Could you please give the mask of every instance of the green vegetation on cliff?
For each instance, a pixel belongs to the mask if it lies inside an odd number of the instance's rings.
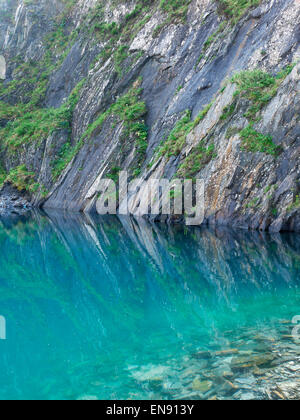
[[[237,96],[241,96],[249,100],[252,104],[249,108],[246,115],[252,122],[265,105],[267,105],[276,94],[280,85],[293,69],[295,65],[290,65],[284,69],[275,77],[259,69],[243,71],[233,77],[232,82],[237,84],[237,90],[235,94]]]
[[[41,186],[35,181],[35,173],[27,169],[26,165],[21,165],[11,170],[7,175],[4,169],[0,166],[0,188],[7,182],[11,184],[20,191],[26,191],[30,193],[36,192]]]
[[[269,154],[277,157],[281,150],[280,146],[275,145],[273,141],[272,136],[263,134],[258,132],[254,129],[252,123],[240,132],[242,140],[242,148],[247,151],[254,153],[259,152]]]
[[[177,21],[182,22],[186,21],[186,17],[189,5],[191,2],[191,0],[187,0],[183,2],[182,0],[161,0],[160,4],[160,8],[165,12],[168,14],[168,21],[171,22]]]
[[[220,120],[225,122],[234,115],[237,109],[237,104],[238,98],[246,98],[249,102],[249,106],[245,116],[249,121],[249,125],[242,130],[232,127],[228,128],[226,136],[239,134],[242,140],[242,149],[246,151],[254,153],[258,152],[268,154],[276,157],[280,154],[282,149],[273,142],[272,136],[260,133],[255,130],[254,126],[261,118],[260,114],[264,106],[266,106],[276,94],[280,86],[285,79],[291,72],[296,65],[292,64],[283,69],[277,76],[273,76],[261,70],[257,69],[249,71],[243,71],[237,74],[231,79],[237,86],[234,103],[224,108]],[[187,111],[184,115],[177,123],[167,138],[158,148],[154,159],[151,160],[150,166],[161,157],[165,157],[170,158],[179,156],[186,145],[186,138],[199,124],[204,119],[215,101],[211,101],[199,114],[193,122],[191,119],[191,112]],[[188,155],[180,165],[177,174],[184,177],[191,177],[197,173],[216,156],[214,144],[204,139],[191,149]],[[219,92],[222,93],[225,88]]]
[[[207,115],[213,104],[213,102],[204,107],[202,111],[198,115],[194,121],[191,118],[191,111],[186,111],[185,115],[178,121],[165,142],[161,144],[156,153],[155,158],[151,161],[151,165],[158,159],[161,157],[165,157],[169,158],[179,156],[185,147],[187,137]],[[192,177],[197,173],[216,156],[214,144],[205,145],[207,141],[203,140],[191,149],[189,154],[180,165],[176,175],[187,178]]]
[[[300,196],[298,195],[297,194],[293,202],[288,206],[287,211],[290,212],[296,210],[300,208]]]
[[[146,115],[147,111],[145,103],[138,100],[142,92],[140,85],[140,80],[134,84],[134,85],[126,94],[118,99],[108,110],[103,113],[91,124],[89,126],[81,138],[90,138],[95,131],[101,129],[104,122],[110,115],[114,115],[118,117],[120,121],[124,123],[126,128],[130,132],[135,131],[136,127],[136,122]]]
[[[140,165],[143,160],[148,145],[147,141],[148,131],[143,119],[147,112],[147,109],[145,103],[139,99],[143,89],[140,88],[141,80],[138,80],[128,92],[120,98],[104,112],[99,115],[96,120],[87,127],[80,140],[76,145],[72,147],[70,142],[66,143],[61,150],[57,160],[53,164],[53,178],[56,179],[76,155],[86,140],[89,140],[92,136],[101,131],[102,127],[106,120],[110,117],[116,118],[118,122],[123,123],[123,136],[126,141],[133,139],[134,144],[138,158],[138,165]]]
[[[21,146],[31,144],[36,142],[40,142],[56,130],[63,129],[71,130],[71,122],[73,111],[79,99],[80,90],[86,80],[82,80],[73,91],[67,101],[59,108],[40,108],[36,107],[31,104],[19,104],[15,106],[9,106],[5,110],[5,104],[0,101],[0,120],[6,119],[7,117],[11,118],[4,127],[0,129],[1,147],[5,149],[10,153],[17,151]]]
[[[224,13],[229,19],[231,19],[233,24],[237,23],[242,16],[252,7],[256,7],[260,5],[262,1],[263,0],[217,0],[219,4],[219,8],[220,12]]]
[[[239,133],[242,139],[242,148],[246,151],[255,153],[258,152],[269,154],[276,157],[281,151],[281,147],[276,145],[273,141],[272,136],[263,134],[258,132],[254,129],[254,124],[259,121],[261,117],[260,114],[262,110],[272,99],[276,94],[281,84],[291,72],[295,66],[295,64],[291,64],[283,69],[277,76],[273,76],[259,69],[243,71],[233,77],[231,81],[237,85],[235,96],[247,99],[250,103],[245,116],[249,121],[249,125]]]
[[[191,112],[187,111],[180,121],[179,120],[165,142],[162,144],[157,153],[157,157],[165,156],[169,158],[172,156],[178,156],[181,152],[185,144],[187,136],[193,127],[193,123],[191,120]]]
[[[186,111],[184,116],[178,121],[168,137],[165,142],[162,143],[158,149],[156,155],[156,159],[160,158],[161,156],[165,156],[169,158],[172,156],[178,156],[182,151],[186,143],[186,139],[188,135],[205,117],[211,108],[213,104],[213,102],[203,108],[194,121],[191,118],[191,111]]]
[[[187,178],[191,178],[201,171],[212,159],[216,157],[215,149],[215,145],[211,144],[207,146],[205,140],[196,145],[193,149],[188,156],[180,166],[177,175],[185,179]]]
[[[71,130],[71,123],[73,111],[78,101],[80,92],[84,82],[80,82],[63,105],[59,108],[45,108],[43,104],[48,87],[50,75],[61,65],[77,35],[76,31],[71,31],[66,24],[66,18],[75,2],[71,0],[67,0],[65,10],[56,20],[53,31],[45,37],[44,42],[45,52],[40,61],[28,61],[24,62],[21,56],[16,56],[11,64],[16,64],[13,73],[13,80],[7,83],[2,81],[0,85],[0,145],[2,152],[15,156],[15,162],[18,158],[19,153],[31,144],[39,145],[50,135],[55,131],[62,129]],[[21,164],[9,171],[8,175],[0,177],[2,181],[10,182],[19,189],[23,189],[29,192],[35,192],[39,185],[34,182],[35,174],[27,170],[26,166]]]
[[[70,135],[59,151],[55,148],[55,154],[51,163],[53,180],[57,180],[63,171],[77,154],[83,145],[99,134],[105,122],[111,125],[111,132],[117,124],[123,129],[120,144],[122,149],[126,142],[135,150],[137,165],[133,168],[136,175],[141,172],[148,144],[147,139],[148,134],[144,119],[147,111],[145,103],[141,99],[140,82],[128,90],[129,81],[121,82],[122,77],[131,69],[144,52],[139,51],[131,52],[129,47],[133,38],[155,13],[162,17],[157,33],[169,24],[181,24],[186,22],[190,1],[183,2],[178,0],[137,0],[134,6],[129,6],[131,11],[116,21],[108,21],[105,2],[97,1],[76,27],[70,13],[76,1],[66,0],[66,9],[53,23],[53,31],[45,37],[42,50],[44,52],[39,62],[23,61],[21,56],[17,56],[13,65],[12,81],[0,83],[0,131],[1,149],[3,154],[13,158],[6,168],[9,174],[0,171],[0,180],[12,180],[17,186],[16,176],[20,177],[20,186],[24,173],[28,171],[27,179],[30,185],[33,173],[20,164],[24,161],[25,150],[30,146],[34,154],[34,147],[43,144],[48,136],[59,130],[69,131]],[[71,133],[73,112],[79,100],[85,80],[79,84],[60,108],[46,108],[45,103],[51,75],[59,69],[78,36],[89,53],[93,54],[86,66],[87,78],[93,77],[103,64],[110,59],[105,71],[111,72],[113,76],[110,81],[118,87],[111,96],[120,95],[114,104],[105,91],[105,106],[99,102],[99,107],[102,111],[87,127],[81,138],[72,138]],[[254,153],[259,152],[277,156],[281,150],[273,141],[271,135],[259,133],[255,125],[261,117],[261,111],[277,93],[278,87],[293,68],[289,66],[276,77],[259,70],[241,72],[231,80],[237,85],[236,97],[233,104],[225,108],[220,119],[225,125],[235,115],[239,98],[247,99],[250,103],[246,114],[249,124],[244,130],[228,127],[227,135],[234,132],[240,134],[243,150]],[[214,102],[204,108],[193,122],[191,111],[187,111],[178,122],[158,149],[152,162],[159,157],[178,158],[178,173],[184,176],[192,176],[201,170],[215,155],[215,140],[211,140],[209,133],[197,144],[200,139],[195,139],[195,146],[189,148],[187,157],[181,152],[187,149],[186,138],[206,116]],[[260,4],[261,0],[218,0],[221,17],[215,17],[214,29],[209,29],[201,57],[208,51],[215,56],[216,52],[210,46],[219,47],[220,38],[232,29],[230,23],[236,23],[249,9]],[[111,173],[114,177],[122,164],[117,160],[108,164]],[[122,0],[113,0],[111,4],[113,8],[127,3]],[[12,175],[10,170],[11,162],[17,165]],[[128,80],[133,81],[137,76],[133,71]],[[184,88],[181,84],[177,90],[177,94]],[[167,81],[172,83],[172,77]]]

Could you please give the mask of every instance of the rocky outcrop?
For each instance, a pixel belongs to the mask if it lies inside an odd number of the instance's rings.
[[[31,198],[25,195],[21,195],[19,191],[10,185],[3,186],[0,192],[0,216],[5,216],[13,214],[18,215],[22,215],[27,213],[32,207],[29,201]]]
[[[98,195],[97,188],[99,178],[127,169],[132,177],[150,178],[179,176],[205,179],[205,223],[274,231],[286,230],[300,231],[299,140],[299,28],[300,6],[297,0],[262,1],[259,7],[237,10],[230,14],[217,1],[200,0],[188,2],[188,7],[161,6],[159,1],[123,1],[118,4],[93,0],[81,0],[68,7],[61,1],[50,2],[41,0],[28,5],[20,0],[12,2],[11,7],[15,14],[13,22],[0,25],[1,34],[6,24],[5,40],[0,50],[6,61],[6,78],[2,85],[0,99],[14,107],[21,100],[38,119],[48,122],[41,127],[29,127],[33,135],[21,137],[18,123],[13,131],[7,122],[16,116],[15,108],[1,115],[2,165],[7,173],[22,164],[36,174],[35,181],[40,187],[31,193],[32,204],[46,207],[89,212],[94,210]],[[254,89],[261,89],[259,106],[253,114],[253,97],[243,89],[237,96],[238,80],[231,81],[236,72],[260,69],[266,79],[269,74],[273,81],[266,87],[259,79]],[[185,115],[184,133],[178,133],[178,143],[170,141],[169,134]],[[50,120],[46,110],[61,110],[68,106],[67,118],[61,112]],[[129,103],[135,112],[129,116],[122,113],[122,105]],[[77,100],[71,104],[70,95],[77,86]],[[147,125],[147,145],[143,138]],[[39,100],[30,106],[38,93]],[[36,72],[32,68],[32,62],[36,62]],[[147,115],[142,108],[142,103],[147,108]]]

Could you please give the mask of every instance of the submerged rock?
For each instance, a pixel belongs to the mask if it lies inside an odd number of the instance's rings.
[[[195,379],[193,382],[192,387],[194,391],[199,391],[204,394],[211,390],[213,383],[209,381],[200,381],[199,379]]]
[[[212,359],[213,356],[211,352],[207,351],[200,351],[198,352],[193,354],[192,357],[195,359],[203,360],[207,360]]]
[[[230,350],[225,350],[216,352],[215,355],[218,356],[223,356],[234,355],[239,353],[239,350],[237,349],[228,349]]]
[[[169,367],[165,366],[164,366],[147,365],[142,367],[138,370],[132,371],[131,374],[134,379],[140,381],[151,381],[151,382],[154,386],[158,384],[162,386],[162,379],[166,376],[169,371]]]
[[[241,393],[239,397],[240,400],[245,401],[251,401],[256,399],[255,394],[248,392],[250,393]]]

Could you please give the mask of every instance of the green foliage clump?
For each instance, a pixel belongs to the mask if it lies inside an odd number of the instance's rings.
[[[253,127],[255,122],[259,120],[259,113],[272,99],[276,94],[280,85],[291,72],[295,66],[295,64],[291,64],[282,70],[277,76],[273,76],[259,69],[253,70],[243,71],[232,78],[232,82],[237,84],[237,88],[235,95],[248,99],[251,103],[245,115],[250,120],[250,124],[244,129],[240,133],[243,143],[243,149],[254,153],[259,152],[269,154],[275,157],[279,155],[281,151],[281,147],[275,145],[271,136],[258,133]],[[225,110],[225,112],[224,119],[227,113]]]
[[[24,112],[24,108],[23,104],[21,104],[14,106],[8,104],[2,101],[0,101],[0,122],[4,123],[10,120],[14,120],[16,118],[21,116]]]
[[[107,175],[107,177],[113,180],[115,184],[117,184],[119,179],[119,173],[120,173],[122,169],[119,167],[116,166],[112,167]]]
[[[276,76],[276,80],[280,83],[288,77],[296,66],[297,63],[296,62],[288,65],[279,72]]]
[[[194,128],[198,125],[199,125],[201,121],[205,118],[212,107],[214,103],[214,101],[212,101],[212,102],[205,106],[203,110],[201,111],[200,112],[196,118],[193,124],[193,128]]]
[[[26,112],[17,119],[7,124],[5,128],[0,130],[0,135],[2,139],[2,146],[7,147],[8,151],[12,153],[18,150],[19,146],[35,142],[40,141],[57,129],[64,127],[65,121],[62,115],[58,110],[52,109],[37,109],[30,112]]]
[[[92,32],[97,35],[97,37],[105,40],[107,39],[111,39],[118,36],[120,32],[120,29],[116,22],[108,23],[98,23],[98,22],[94,24],[90,30]]]
[[[1,175],[1,186],[6,182],[10,183],[20,191],[26,191],[30,193],[34,193],[39,189],[40,185],[35,182],[35,173],[28,171],[26,165],[21,165],[11,170],[4,178],[4,171]]]
[[[183,117],[177,123],[164,144],[163,143],[158,152],[158,157],[162,156],[166,156],[169,158],[172,156],[178,156],[181,152],[186,141],[187,136],[192,129],[194,124],[191,120],[191,112],[187,111]]]
[[[147,109],[145,103],[139,100],[139,98],[142,92],[141,88],[139,86],[141,82],[138,82],[123,96],[118,99],[110,108],[99,116],[87,129],[83,134],[82,138],[90,138],[96,130],[100,130],[108,117],[112,115],[117,116],[125,125],[129,132],[134,131],[141,131],[141,126],[136,123],[147,114]]]
[[[88,15],[84,24],[86,30],[91,34],[96,35],[97,38],[102,41],[109,41],[110,47],[116,46],[118,41],[128,41],[132,39],[141,27],[143,27],[147,21],[151,18],[151,15],[147,15],[148,9],[149,11],[152,3],[147,0],[139,0],[134,10],[126,15],[120,24],[113,22],[108,23],[104,22],[104,2],[98,2]],[[118,4],[112,4],[116,6]]]
[[[269,103],[276,94],[280,85],[292,71],[296,64],[291,64],[284,68],[277,76],[273,76],[259,69],[253,70],[243,71],[233,77],[232,82],[237,84],[237,90],[235,94],[248,99],[252,104],[245,116],[254,121],[256,115],[265,105]]]
[[[225,139],[229,139],[234,136],[240,133],[240,129],[238,127],[234,126],[227,128]]]
[[[205,52],[224,30],[226,26],[226,22],[222,22],[219,26],[215,33],[214,33],[205,41],[203,49],[204,49],[204,53]]]
[[[247,209],[253,209],[257,207],[259,203],[259,199],[260,200],[258,197],[256,197],[252,199],[246,206]]]
[[[251,119],[254,119],[256,115],[265,105],[269,103],[271,99],[275,96],[279,85],[276,81],[276,78],[272,76],[267,73],[257,69],[252,71],[243,71],[232,78],[233,83],[237,83],[237,88],[236,95],[239,95],[248,99],[252,104],[247,113],[246,116]]]
[[[213,105],[213,101],[205,107],[198,115],[194,121],[191,120],[191,112],[187,111],[181,119],[177,123],[165,142],[161,144],[156,154],[157,159],[162,156],[166,156],[169,158],[172,156],[178,156],[181,152],[186,142],[186,138],[189,133],[204,119]]]
[[[168,13],[169,22],[170,21],[178,20],[182,22],[186,20],[187,13],[190,2],[190,0],[188,0],[184,2],[181,1],[183,0],[161,0],[160,7],[164,12]]]
[[[236,103],[233,103],[233,104],[224,108],[222,116],[220,117],[221,121],[225,121],[226,120],[231,116],[234,114],[236,107]]]
[[[136,149],[136,153],[138,158],[138,166],[135,170],[139,170],[143,161],[148,145],[147,139],[148,137],[148,129],[144,121],[144,118],[147,112],[146,104],[139,99],[143,89],[140,88],[141,80],[139,79],[127,93],[121,97],[106,111],[98,116],[98,118],[91,124],[89,126],[83,134],[80,143],[83,144],[86,139],[90,139],[95,132],[99,132],[101,130],[104,123],[109,117],[114,117],[123,123],[123,138],[127,141],[133,138]]]
[[[58,155],[57,159],[52,162],[52,174],[54,181],[58,178],[62,172],[77,154],[83,145],[83,139],[81,139],[76,145],[72,146],[70,141],[69,141],[63,145]],[[87,79],[83,79],[74,89],[71,94],[66,103],[58,110],[64,117],[64,122],[65,128],[68,128],[71,132],[71,122],[74,110],[78,102],[81,90]]]
[[[233,24],[236,24],[240,19],[251,7],[255,7],[259,6],[262,0],[218,0],[220,13],[221,12],[226,15],[227,18],[231,20]]]
[[[216,157],[215,148],[214,144],[210,144],[207,148],[205,144],[205,141],[201,141],[198,145],[194,147],[193,151],[187,157],[184,162],[179,168],[178,175],[184,178],[192,177],[198,173],[214,158]]]
[[[115,68],[119,76],[120,77],[121,77],[123,73],[122,69],[122,65],[124,61],[128,58],[128,55],[129,47],[125,45],[123,45],[119,47],[114,54],[114,60]]]
[[[61,107],[56,109],[52,108],[36,108],[29,104],[25,105],[19,104],[15,107],[8,107],[9,116],[4,104],[0,102],[0,119],[9,117],[13,119],[6,124],[5,127],[0,129],[1,146],[8,149],[10,153],[16,152],[20,146],[41,141],[57,130],[62,129],[70,129],[71,120],[74,109],[79,99],[79,94],[85,80],[82,80],[73,91],[67,101]],[[3,115],[1,110],[5,110]]]
[[[3,167],[3,166],[0,162],[0,188],[2,187],[7,177],[7,174],[4,168]]]
[[[77,154],[82,146],[83,146],[83,141],[81,140],[74,146],[72,146],[70,141],[69,141],[63,145],[58,155],[57,159],[55,159],[52,163],[52,176],[54,181],[56,181],[64,170],[72,160]]]
[[[164,28],[171,23],[186,23],[188,9],[191,2],[191,0],[186,0],[184,3],[180,0],[161,0],[159,5],[160,9],[167,13],[167,17],[164,22],[160,24],[154,29],[153,36],[157,37]]]
[[[275,145],[273,141],[272,136],[262,134],[254,130],[252,123],[250,125],[241,131],[240,135],[242,139],[242,148],[247,151],[255,153],[258,152],[269,154],[276,157],[280,154],[281,150],[280,146]]]

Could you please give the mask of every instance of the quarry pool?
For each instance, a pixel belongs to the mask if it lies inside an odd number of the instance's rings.
[[[34,213],[28,216],[0,219],[0,315],[5,338],[0,340],[0,399],[270,399],[299,398],[300,350],[296,316],[300,314],[300,234],[272,235],[254,232],[175,227],[149,224],[143,220],[92,217],[70,214],[54,213],[48,214]]]

